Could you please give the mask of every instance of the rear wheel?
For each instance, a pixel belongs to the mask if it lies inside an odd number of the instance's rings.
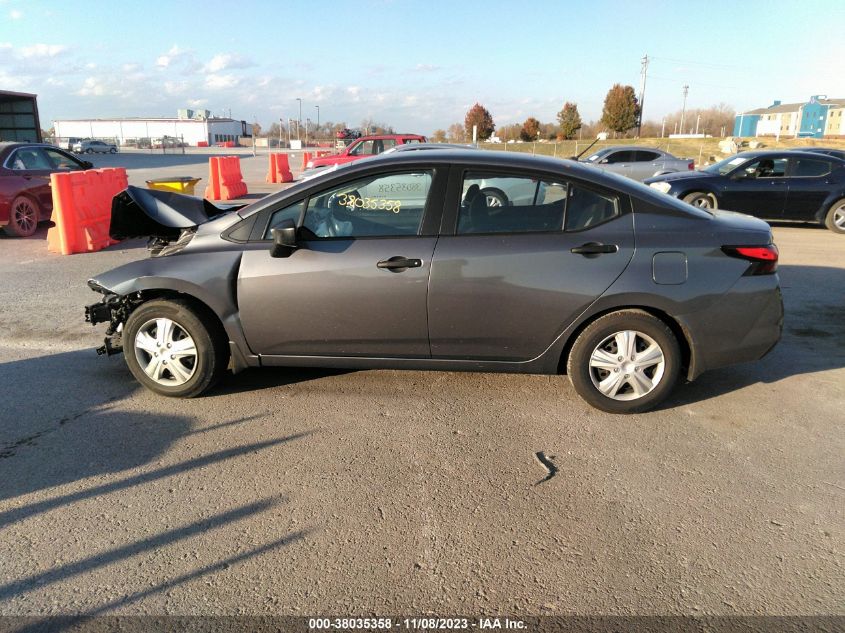
[[[694,192],[687,195],[683,198],[683,201],[696,207],[706,209],[716,209],[718,205],[714,196],[710,194],[702,192]]]
[[[839,233],[845,233],[845,198],[833,203],[826,216],[824,224],[830,230]]]
[[[680,368],[681,356],[677,338],[664,322],[648,313],[638,310],[624,310],[600,317],[584,329],[573,344],[567,363],[567,372],[576,391],[587,403],[603,411],[614,413],[639,413],[653,408],[667,397],[676,383]]]
[[[228,349],[221,328],[214,323],[212,315],[205,314],[182,301],[156,300],[142,305],[133,312],[127,320],[124,332],[124,353],[128,367],[139,382],[152,391],[165,396],[190,398],[200,395],[212,387],[221,377],[226,369],[228,361]]]
[[[20,237],[28,237],[34,234],[37,228],[37,224],[39,219],[39,209],[37,204],[31,199],[25,196],[19,196],[13,200],[10,212],[9,224],[6,227],[6,231],[15,236]]]

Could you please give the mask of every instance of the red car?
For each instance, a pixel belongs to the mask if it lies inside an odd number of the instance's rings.
[[[360,159],[380,154],[386,150],[399,145],[411,143],[427,143],[426,137],[420,135],[406,134],[387,134],[381,135],[363,136],[346,147],[343,151],[338,154],[312,159],[306,165],[307,169],[319,168],[348,163]]]
[[[92,163],[77,159],[65,151],[48,144],[1,142],[0,147],[0,227],[4,228],[7,234],[22,237],[30,236],[35,232],[39,221],[49,220],[52,213],[52,194],[50,184],[50,173],[89,169],[93,167]]]

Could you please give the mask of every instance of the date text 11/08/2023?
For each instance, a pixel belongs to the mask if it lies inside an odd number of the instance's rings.
[[[525,630],[526,624],[523,620],[497,617],[484,617],[473,619],[460,617],[448,618],[429,617],[393,618],[356,618],[352,617],[338,618],[309,618],[308,623],[309,630],[385,630],[397,629],[418,630]]]

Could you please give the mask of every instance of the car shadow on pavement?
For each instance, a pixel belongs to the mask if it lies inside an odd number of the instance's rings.
[[[97,477],[140,468],[161,459],[175,442],[184,437],[254,420],[251,416],[222,422],[212,427],[197,427],[196,421],[189,416],[116,409],[115,402],[124,399],[139,388],[122,362],[108,362],[87,350],[82,350],[0,363],[0,380],[7,386],[0,415],[0,501]],[[239,445],[148,471],[136,472],[117,480],[112,478],[78,490],[0,511],[0,526],[71,503],[165,478],[305,437],[308,432]],[[37,392],[26,388],[37,384]]]
[[[206,396],[219,396],[277,388],[329,377],[352,373],[358,370],[344,369],[281,367],[267,367],[263,368],[251,368],[234,375],[228,375]]]
[[[41,592],[53,584],[73,579],[107,566],[118,564],[126,560],[201,537],[203,538],[234,523],[252,519],[257,516],[277,509],[284,499],[268,498],[255,502],[242,505],[154,535],[60,565],[0,584],[0,603],[7,601],[36,589]],[[101,606],[89,615],[101,613],[120,605],[124,605],[214,572],[225,569],[231,565],[293,543],[305,537],[312,530],[303,529],[244,552],[233,551],[233,556],[215,563],[165,581]],[[32,622],[30,627],[38,623]]]
[[[759,361],[707,371],[692,383],[679,385],[659,409],[675,407],[719,396],[758,383],[774,383],[792,376],[826,371],[845,367],[845,273],[842,269],[829,267],[784,265],[779,267],[785,314],[782,338],[771,352]]]

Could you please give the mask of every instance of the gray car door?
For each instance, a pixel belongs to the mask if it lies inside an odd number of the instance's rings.
[[[645,150],[635,150],[629,176],[632,178],[641,181],[650,177],[663,170],[665,166],[665,158],[657,152]]]
[[[307,199],[273,212],[262,237],[271,238],[271,228],[287,218],[299,222],[298,246],[289,257],[272,258],[269,247],[244,251],[237,284],[241,321],[249,347],[271,365],[273,356],[286,355],[328,356],[429,357],[426,305],[427,285],[436,235],[421,235],[424,215],[440,211],[426,206],[431,191],[434,170],[416,170],[411,174],[406,172],[363,178],[313,194]]]
[[[533,203],[486,209],[483,195],[461,201],[454,234],[441,236],[434,253],[429,292],[429,334],[433,358],[523,361],[538,357],[573,320],[598,298],[624,270],[634,253],[633,220],[627,197],[583,183],[538,175],[532,178],[542,192]],[[513,180],[513,174],[465,173],[460,191],[473,192],[473,183]]]

